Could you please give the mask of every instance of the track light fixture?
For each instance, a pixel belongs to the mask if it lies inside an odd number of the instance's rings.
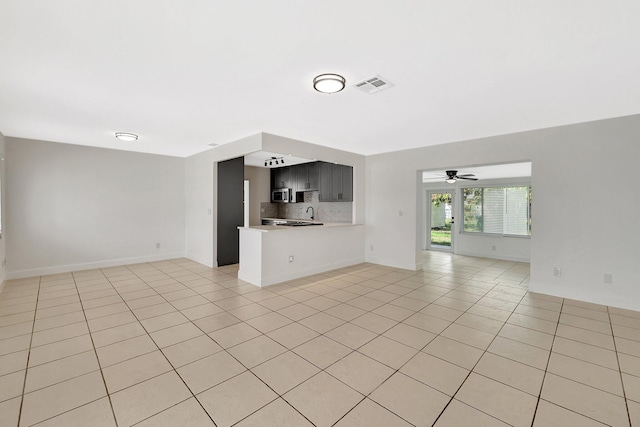
[[[271,157],[264,160],[265,167],[269,166],[273,166],[274,161],[276,166],[277,166],[282,164],[283,166],[285,162],[283,157]]]

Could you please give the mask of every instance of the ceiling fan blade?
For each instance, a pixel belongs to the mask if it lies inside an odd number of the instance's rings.
[[[476,175],[474,174],[460,174],[462,175],[457,175],[457,177],[473,177]]]
[[[476,181],[478,180],[477,178],[467,177],[463,175],[464,176],[457,176],[458,179],[460,179]]]

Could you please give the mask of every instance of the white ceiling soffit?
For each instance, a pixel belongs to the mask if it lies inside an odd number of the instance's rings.
[[[494,165],[460,168],[447,168],[447,170],[457,170],[457,175],[468,174],[474,174],[478,179],[478,183],[483,180],[507,178],[520,178],[531,177],[531,162],[517,163]],[[423,171],[423,183],[434,183],[445,182],[446,177],[445,168],[441,170],[427,171]],[[475,181],[460,180],[461,183],[473,182]]]
[[[635,54],[640,36],[640,2],[636,0],[495,1],[405,2],[327,0],[320,3],[284,1],[217,1],[115,0],[104,2],[79,0],[49,1],[0,0],[0,130],[4,135],[180,156],[186,156],[209,149],[208,143],[224,144],[262,131],[365,155],[640,113],[640,55]],[[311,85],[315,75],[329,72],[344,75],[348,86],[341,92],[329,95],[316,92]],[[390,79],[397,87],[366,97],[352,85],[376,72]],[[137,133],[141,138],[130,144],[114,139],[117,131]]]
[[[272,168],[276,167],[289,166],[297,164],[306,163],[314,161],[313,159],[308,159],[292,156],[288,154],[283,154],[264,151],[259,151],[244,156],[244,161],[245,165],[250,166],[260,167],[265,168],[265,160],[275,157],[278,159],[282,158],[286,163],[278,165],[267,166],[267,168]]]

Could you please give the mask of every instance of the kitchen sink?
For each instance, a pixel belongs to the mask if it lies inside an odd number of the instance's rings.
[[[312,226],[323,225],[323,223],[314,222],[296,221],[287,221],[283,223],[277,225],[296,227],[303,226]]]

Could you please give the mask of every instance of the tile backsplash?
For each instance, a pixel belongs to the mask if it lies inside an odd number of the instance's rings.
[[[309,206],[314,207],[315,216],[315,220],[326,222],[352,222],[352,214],[353,202],[319,202],[319,191],[304,192],[304,202],[300,203],[261,203],[261,218],[268,218],[299,219],[309,219],[312,211],[306,212]]]

